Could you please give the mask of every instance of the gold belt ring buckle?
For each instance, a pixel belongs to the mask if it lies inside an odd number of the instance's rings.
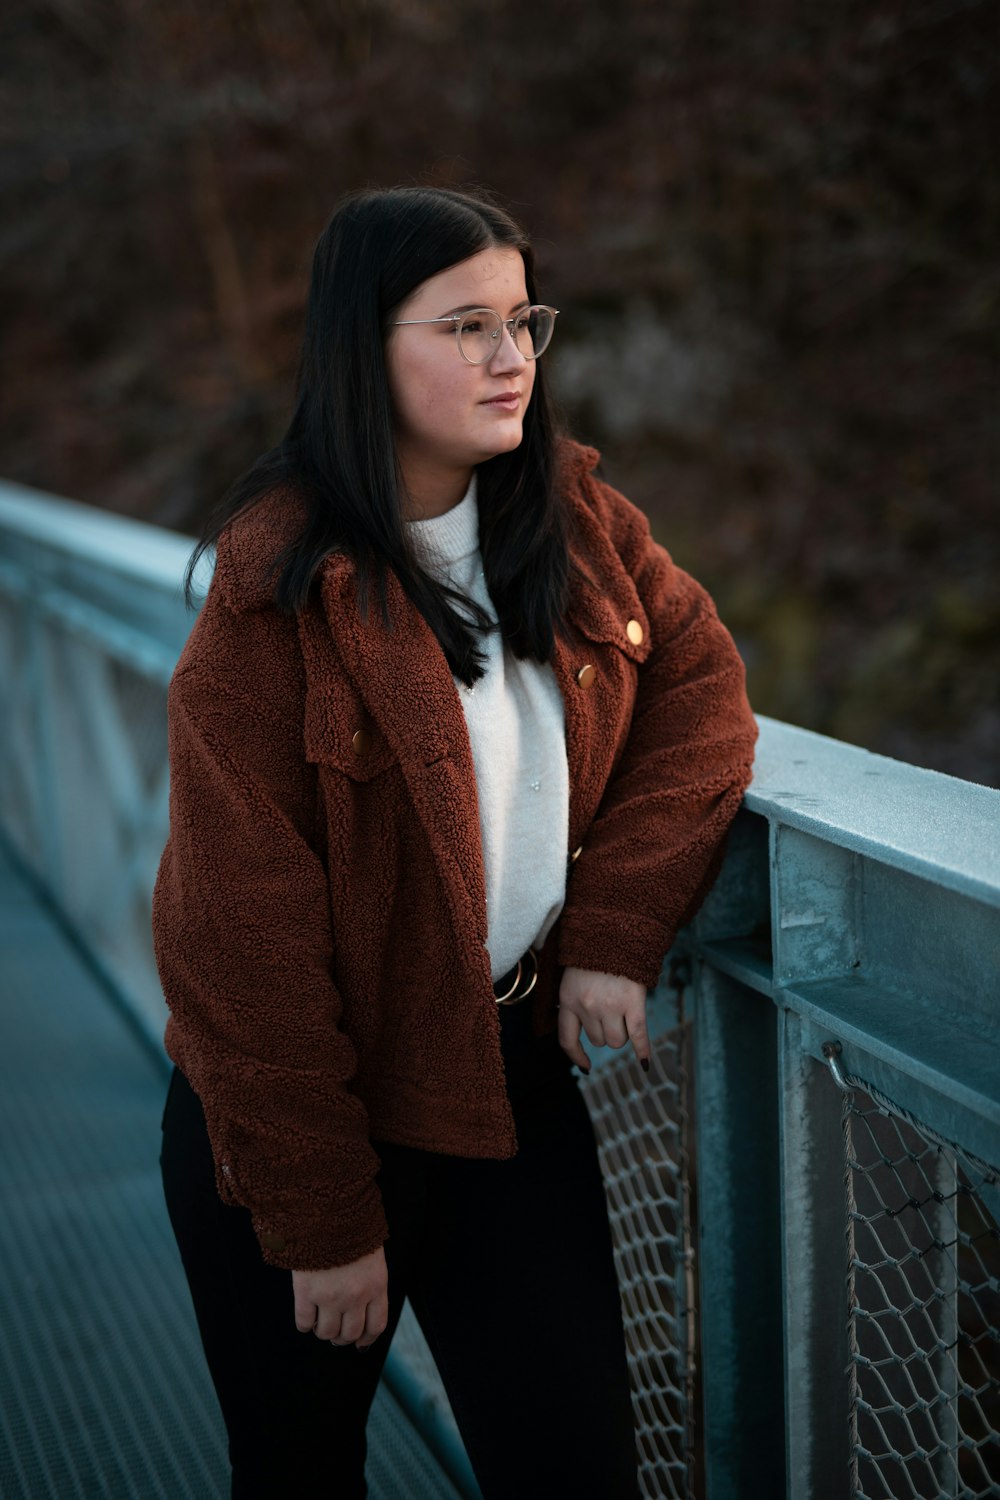
[[[495,997],[496,1003],[500,1005],[508,1005],[517,1003],[524,999],[532,990],[537,982],[538,974],[538,965],[537,956],[533,948],[529,947],[524,956],[518,960],[514,983],[510,989],[505,995]],[[530,955],[532,961],[533,971],[529,982],[524,990],[518,993],[518,989],[522,978],[524,958]]]

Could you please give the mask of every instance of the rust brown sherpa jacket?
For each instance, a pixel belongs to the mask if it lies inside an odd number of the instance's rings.
[[[152,898],[155,952],[168,1006],[167,1048],[203,1101],[223,1200],[249,1207],[267,1261],[300,1270],[346,1263],[378,1247],[388,1232],[376,1183],[378,1139],[469,1157],[510,1157],[518,1146],[505,1086],[491,973],[475,776],[463,711],[451,672],[431,630],[390,576],[391,634],[373,608],[366,625],[356,603],[354,565],[340,554],[325,560],[317,601],[295,618],[277,612],[259,578],[300,519],[293,495],[277,490],[230,525],[218,540],[215,576],[169,687],[170,830]],[[703,897],[749,776],[756,730],[745,695],[742,663],[707,594],[652,540],[644,514],[592,474],[599,454],[568,442],[561,451],[561,478],[576,535],[571,550],[595,581],[573,583],[567,640],[559,640],[552,662],[564,702],[570,789],[569,876],[565,909],[545,945],[534,1013],[535,1031],[552,1029],[561,965],[613,973],[653,986],[677,927]]]

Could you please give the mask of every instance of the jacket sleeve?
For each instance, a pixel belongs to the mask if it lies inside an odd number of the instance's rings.
[[[707,592],[679,567],[652,537],[644,513],[608,486],[587,476],[588,497],[635,585],[650,623],[651,651],[638,670],[636,699],[628,738],[572,870],[560,924],[559,959],[562,964],[619,975],[653,987],[679,927],[692,917],[706,895],[720,867],[724,840],[750,779],[757,728],[746,696],[744,665]]]
[[[315,771],[303,752],[304,676],[295,620],[271,610],[236,613],[228,608],[213,585],[172,678],[168,696],[170,827],[153,894],[152,923],[156,959],[168,1008],[167,1048],[203,1101],[222,1200],[249,1208],[265,1260],[292,1269],[318,1269],[349,1262],[381,1245],[388,1232],[375,1177],[380,1162],[369,1141],[367,1114],[350,1085],[356,1062],[351,1042],[338,1026],[342,1005],[332,977],[333,935],[325,867],[317,844]]]

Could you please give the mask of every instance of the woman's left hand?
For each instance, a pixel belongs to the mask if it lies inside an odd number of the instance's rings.
[[[559,993],[558,1038],[563,1049],[584,1072],[589,1072],[590,1062],[580,1042],[581,1030],[594,1045],[619,1048],[631,1041],[637,1060],[648,1070],[650,1051],[646,1023],[646,990],[641,984],[619,976],[567,967],[563,974]]]

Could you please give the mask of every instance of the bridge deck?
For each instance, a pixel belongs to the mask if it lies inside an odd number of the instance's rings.
[[[74,1500],[99,1494],[105,1500],[211,1500],[228,1495],[224,1431],[204,1363],[181,1269],[162,1201],[157,1161],[164,1073],[0,846],[0,1418],[0,1494],[7,1500]],[[371,1500],[458,1500],[458,1494],[385,1386],[381,1388],[369,1423],[369,1481]]]

